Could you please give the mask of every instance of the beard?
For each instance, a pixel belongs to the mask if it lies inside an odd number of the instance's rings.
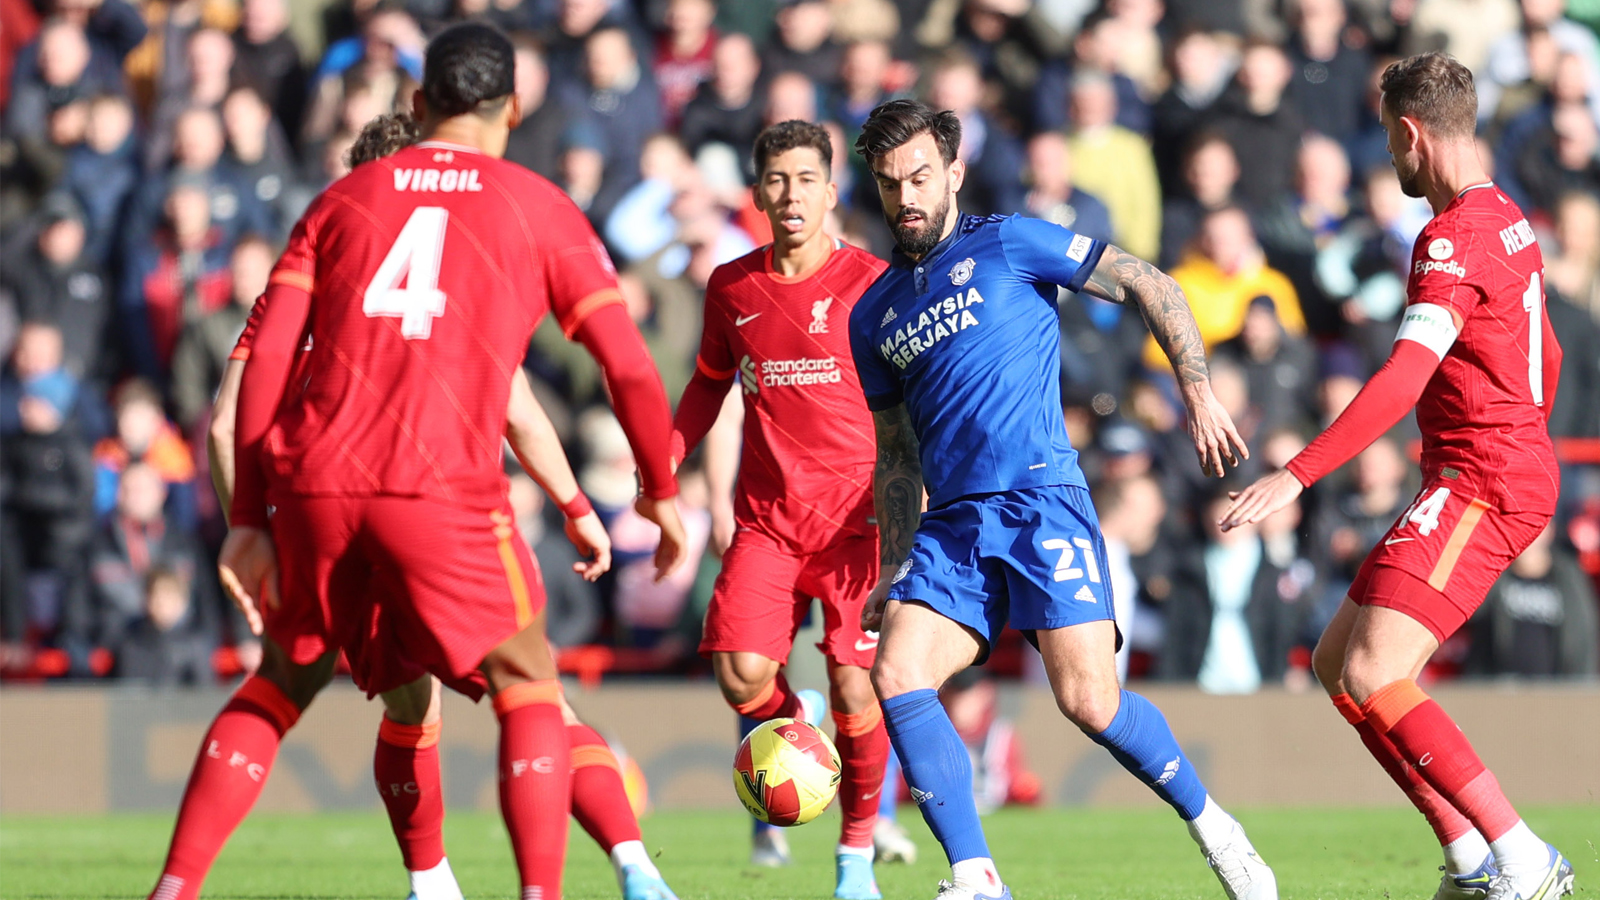
[[[885,217],[900,251],[908,256],[919,258],[932,249],[941,239],[950,208],[951,194],[947,192],[932,213],[915,207],[901,207],[892,214],[885,210]],[[922,217],[921,226],[909,226],[901,224],[900,217],[908,213],[916,213]]]
[[[1395,159],[1395,169],[1403,195],[1414,198],[1423,198],[1425,194],[1420,185],[1420,166],[1414,165],[1407,171],[1404,163],[1399,159]]]

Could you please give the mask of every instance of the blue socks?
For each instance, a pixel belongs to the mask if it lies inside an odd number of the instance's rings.
[[[933,689],[920,689],[880,702],[888,732],[912,794],[935,838],[942,844],[950,863],[991,856],[979,819],[973,795],[973,776],[969,754]]]
[[[1205,807],[1207,793],[1192,765],[1181,749],[1160,710],[1140,695],[1122,690],[1119,710],[1105,731],[1090,738],[1108,749],[1122,766],[1138,777],[1163,799],[1175,808],[1184,820],[1194,820]]]

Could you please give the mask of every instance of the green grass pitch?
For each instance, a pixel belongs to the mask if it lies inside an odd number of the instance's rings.
[[[1177,820],[1165,810],[1116,811],[1005,810],[986,819],[991,848],[1017,900],[1221,899],[1221,891]],[[1437,883],[1438,852],[1420,816],[1403,809],[1240,811],[1256,845],[1277,871],[1283,900],[1329,900],[1429,898]],[[408,888],[383,814],[363,813],[252,817],[232,839],[207,883],[207,898],[288,898],[402,900]],[[156,878],[172,820],[170,815],[114,815],[78,818],[8,817],[0,821],[0,899],[33,898],[143,898]],[[832,889],[831,849],[837,837],[836,813],[789,833],[797,864],[781,871],[748,867],[748,820],[732,812],[655,813],[644,821],[644,839],[682,900],[826,900]],[[494,814],[452,814],[446,832],[452,866],[470,900],[514,897],[514,870],[502,825]],[[1600,898],[1600,804],[1527,809],[1530,825],[1574,859],[1578,898]],[[917,866],[878,866],[879,884],[888,900],[929,900],[946,868],[937,846],[911,807],[902,814],[921,850]],[[565,896],[571,900],[612,900],[619,895],[608,863],[583,833],[573,827]]]

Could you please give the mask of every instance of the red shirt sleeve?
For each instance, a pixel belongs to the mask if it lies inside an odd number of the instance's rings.
[[[1286,468],[1304,485],[1308,487],[1348,461],[1396,424],[1416,403],[1441,360],[1428,346],[1415,340],[1401,339],[1396,341],[1390,357],[1328,428],[1287,464]]]
[[[295,225],[285,250],[274,266],[271,281],[284,283],[301,288],[309,293],[313,285],[314,269],[314,259],[306,225],[308,215]],[[262,294],[254,303],[246,324],[229,358],[233,360],[245,361],[249,359],[265,308],[266,294]]]
[[[606,303],[600,305],[580,321],[574,338],[584,345],[600,366],[611,394],[613,408],[633,451],[643,484],[643,493],[654,500],[676,496],[677,490],[671,459],[672,416],[659,374],[640,333],[620,303]]]
[[[235,441],[236,477],[230,520],[232,526],[267,527],[266,481],[261,458],[262,445],[282,399],[310,309],[311,294],[299,286],[275,277],[257,306],[265,309],[256,332],[249,363],[243,372],[236,418]]]
[[[606,250],[586,218],[566,196],[552,189],[553,201],[541,205],[537,212],[542,225],[538,238],[542,264],[549,291],[550,307],[564,335],[571,339],[595,311],[609,305],[622,305],[624,301],[617,285],[616,270]]]
[[[254,303],[243,330],[240,335],[233,350],[229,356],[230,360],[248,361],[256,333],[259,327],[261,317],[264,312],[265,292]]]
[[[672,455],[675,462],[680,463],[698,446],[718,417],[736,368],[723,325],[726,320],[725,307],[714,275],[707,292],[701,344],[696,359],[696,369],[679,402],[674,420]]]

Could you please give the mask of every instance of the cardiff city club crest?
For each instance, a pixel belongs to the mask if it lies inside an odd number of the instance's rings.
[[[968,282],[972,276],[975,266],[974,260],[969,257],[956,264],[950,271],[949,276],[953,285],[960,286]]]

